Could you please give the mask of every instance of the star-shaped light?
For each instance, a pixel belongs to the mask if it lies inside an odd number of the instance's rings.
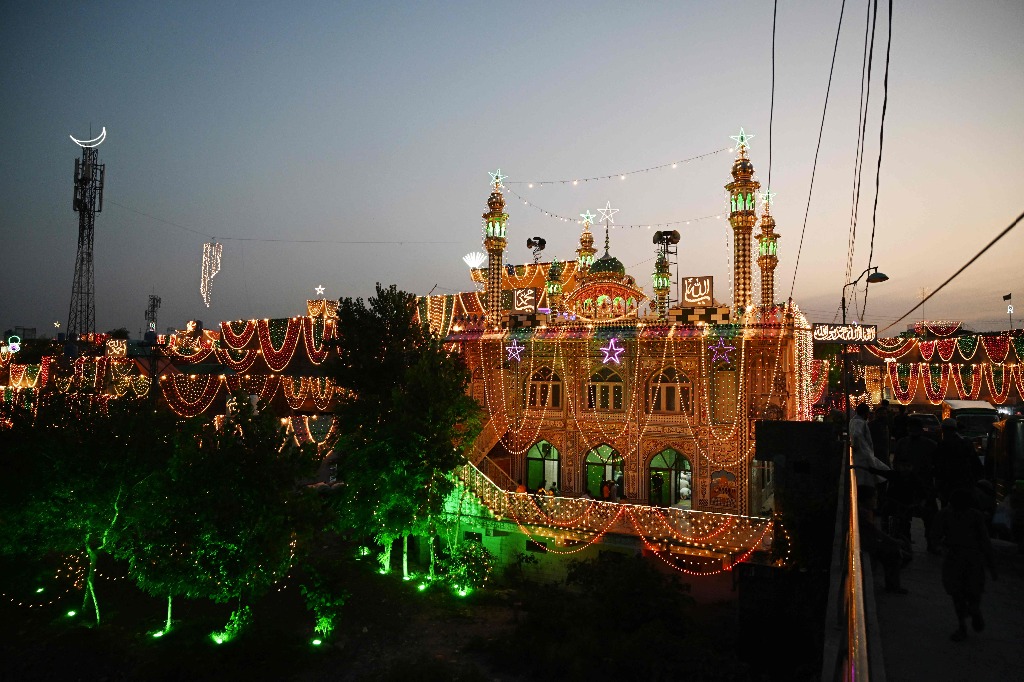
[[[713,355],[711,362],[713,363],[721,361],[732,364],[728,354],[729,352],[735,350],[735,346],[728,345],[723,337],[719,337],[717,344],[709,347],[709,350],[712,351]]]
[[[508,361],[514,360],[520,363],[521,359],[521,353],[525,350],[525,346],[519,343],[517,339],[513,339],[512,344],[505,346],[505,349],[508,354]]]
[[[608,346],[600,348],[604,355],[603,363],[613,362],[620,365],[620,355],[625,349],[617,345],[617,337],[612,337],[609,341]]]
[[[317,295],[323,295],[325,291],[325,289],[321,284],[314,289]]]
[[[774,195],[775,197],[777,193],[773,192],[769,189],[768,191],[762,192],[759,195],[763,205],[768,206],[773,202]]]
[[[56,321],[53,323],[55,328],[59,329],[61,327],[61,323],[58,321]]]
[[[585,213],[579,214],[586,224],[593,224],[593,221],[596,216],[592,214],[588,209]]]
[[[508,177],[502,174],[500,168],[493,172],[488,172],[491,178],[491,183],[496,187],[502,186],[502,181]]]
[[[598,211],[601,215],[601,219],[610,223],[614,224],[614,220],[613,217],[615,213],[619,212],[619,209],[615,209],[611,207],[610,201],[608,201],[605,208],[599,208]]]
[[[739,134],[734,136],[729,137],[735,141],[739,149],[749,148],[749,140],[753,138],[756,135],[750,135],[746,134],[743,128],[741,127]]]

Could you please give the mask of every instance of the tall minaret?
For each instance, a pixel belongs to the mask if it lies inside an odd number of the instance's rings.
[[[730,224],[734,233],[733,281],[734,293],[733,307],[745,309],[752,305],[752,282],[751,259],[752,232],[756,221],[755,208],[755,193],[760,187],[759,181],[753,180],[754,168],[747,156],[749,141],[753,136],[747,135],[741,127],[739,135],[730,137],[737,142],[738,156],[731,170],[733,181],[725,186],[730,195]]]
[[[653,290],[655,294],[655,307],[657,316],[659,320],[666,320],[668,315],[670,287],[671,287],[671,279],[668,259],[664,247],[659,247],[653,277]]]
[[[503,261],[503,252],[507,244],[506,235],[506,227],[508,216],[504,211],[505,203],[501,190],[502,182],[507,176],[502,175],[500,169],[493,173],[489,173],[492,179],[493,189],[488,199],[489,211],[483,214],[483,243],[488,255],[487,311],[486,318],[489,326],[496,327],[501,324],[501,292]]]
[[[580,236],[580,245],[576,252],[578,256],[577,260],[578,270],[581,275],[586,275],[594,261],[594,257],[596,250],[593,246],[594,239],[592,234],[589,230],[595,217],[588,209],[585,214],[579,214],[583,221],[584,228]]]
[[[774,232],[775,222],[773,216],[769,213],[774,193],[769,191],[761,194],[763,209],[760,226],[760,233],[757,237],[759,244],[759,253],[757,261],[761,272],[761,306],[767,308],[774,304],[775,293],[774,288],[774,272],[778,263],[777,252],[777,242],[780,235]]]
[[[561,311],[562,307],[562,284],[561,280],[562,270],[562,265],[556,257],[549,267],[547,275],[546,285],[546,289],[548,297],[548,306],[553,314]]]

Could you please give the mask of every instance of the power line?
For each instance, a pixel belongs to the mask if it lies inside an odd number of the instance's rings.
[[[829,75],[815,155],[813,164],[808,196],[795,265],[789,298],[792,300],[795,288],[795,283],[806,230],[818,159],[823,135],[823,131],[837,51],[844,13],[846,0],[843,0],[835,40]]]
[[[909,310],[902,316],[878,332],[880,334],[891,328],[906,318],[946,286],[978,259],[983,254],[1021,222],[1024,218],[1024,213],[1021,213],[1016,219],[993,239],[964,265],[920,302]]]
[[[885,61],[883,87],[883,100],[879,132],[879,144],[876,173],[875,193],[872,216],[872,225],[868,264],[868,269],[872,265],[877,219],[877,212],[880,183],[880,172],[882,160],[884,137],[884,129],[888,96],[888,82],[892,32],[892,19],[893,1],[889,0],[888,5],[888,28],[887,47]],[[865,286],[863,304],[861,315],[862,320],[866,315],[866,307],[870,282],[866,282]]]
[[[768,144],[768,161],[767,190],[770,194],[771,188],[772,156],[772,138],[775,88],[775,62],[776,28],[777,6],[777,0],[773,4],[772,40],[771,45],[771,79],[770,110]]]

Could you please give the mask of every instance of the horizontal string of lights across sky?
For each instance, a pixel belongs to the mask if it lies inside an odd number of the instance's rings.
[[[506,185],[524,185],[530,188],[537,186],[565,184],[574,185],[581,183],[613,179],[623,180],[627,177],[632,175],[670,168],[675,168],[682,164],[707,158],[725,152],[732,152],[733,148],[722,148],[717,150],[685,159],[666,163],[646,168],[606,175],[602,175],[560,180],[549,180],[515,181],[504,183]]]
[[[683,225],[713,219],[720,219],[728,215],[727,211],[722,213],[713,214],[697,217],[657,223],[620,224],[610,223],[610,229],[633,229],[659,227],[666,227],[676,225]],[[529,201],[510,188],[506,187],[507,191],[525,204],[549,217],[566,223],[583,224],[582,218],[573,218],[550,211]],[[590,224],[595,225],[602,224],[599,222]]]

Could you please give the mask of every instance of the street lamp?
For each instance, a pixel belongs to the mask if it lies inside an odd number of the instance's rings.
[[[849,287],[854,287],[867,275],[866,282],[869,284],[875,284],[884,282],[889,279],[887,275],[878,271],[878,266],[866,268],[853,282],[848,283],[843,287],[841,304],[843,325],[847,324],[847,303],[846,292]],[[842,347],[843,355],[842,380],[843,389],[844,409],[848,421],[849,417],[849,396],[847,370],[847,347]]]

